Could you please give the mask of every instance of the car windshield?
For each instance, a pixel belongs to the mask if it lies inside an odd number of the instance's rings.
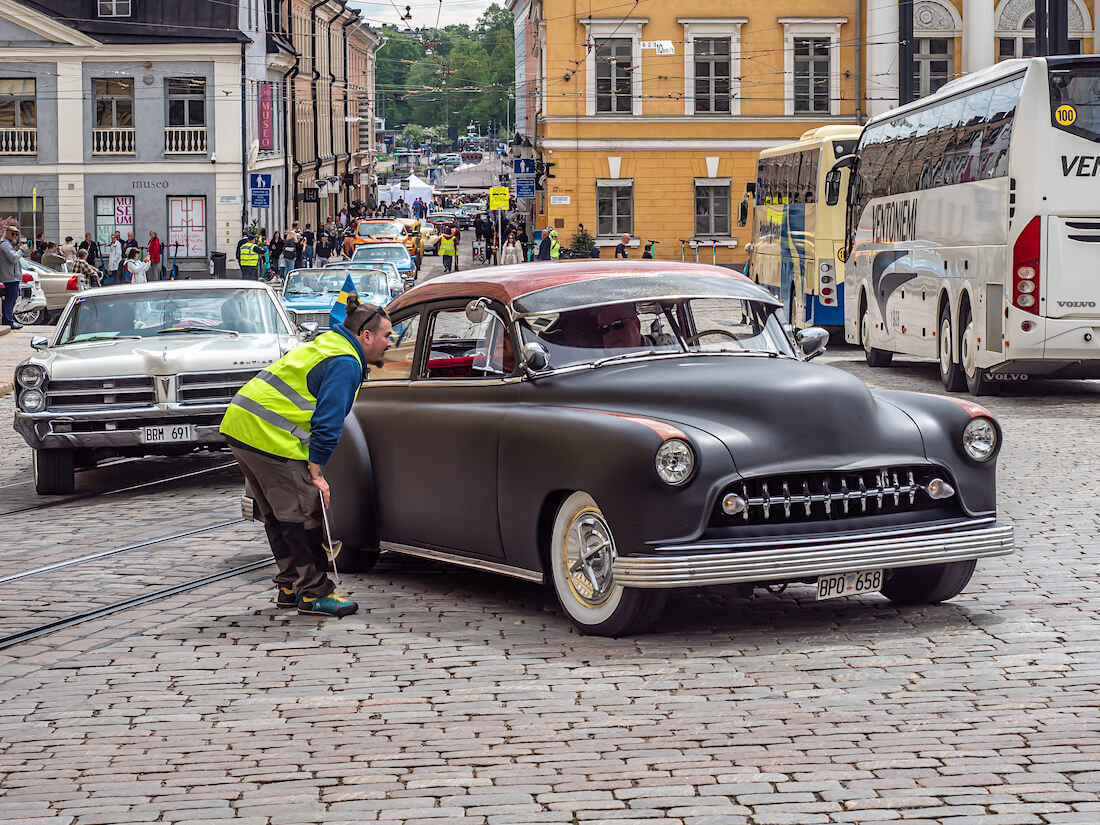
[[[341,292],[349,273],[360,296],[386,294],[390,292],[385,274],[378,269],[354,268],[337,268],[317,270],[297,270],[289,273],[282,293],[287,296],[302,295],[337,294]]]
[[[154,338],[158,336],[203,334],[265,334],[288,333],[273,302],[265,291],[250,289],[211,289],[213,290],[136,291],[132,293],[86,294],[78,297],[58,336],[57,345],[86,341],[129,337]]]
[[[403,229],[403,225],[395,221],[363,221],[358,224],[357,231],[358,236],[362,238],[381,235],[384,236],[401,236]]]
[[[410,259],[409,253],[403,246],[376,244],[365,244],[356,248],[352,257],[352,261],[360,261],[379,260],[388,261],[396,264],[408,266]]]
[[[626,301],[588,308],[528,315],[519,322],[524,343],[537,342],[547,349],[551,369],[664,353],[751,353],[793,357],[794,351],[775,314],[776,307],[764,302],[737,298],[688,298],[644,301]]]

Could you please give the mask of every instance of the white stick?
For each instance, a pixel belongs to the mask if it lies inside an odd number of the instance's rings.
[[[323,492],[319,490],[324,530],[328,543],[328,554],[331,562],[336,586],[341,588],[341,583],[336,564],[335,553],[328,520],[327,515],[327,511],[324,501]]]

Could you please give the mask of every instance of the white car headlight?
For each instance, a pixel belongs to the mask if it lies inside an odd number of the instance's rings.
[[[21,388],[28,389],[37,389],[43,384],[46,376],[45,370],[42,366],[35,364],[29,364],[18,367],[15,374],[16,381]]]
[[[695,462],[694,452],[688,443],[680,439],[668,439],[657,450],[655,458],[656,471],[661,480],[670,485],[678,485],[684,483],[692,474]]]
[[[24,412],[35,413],[42,411],[46,406],[46,396],[41,390],[35,389],[27,389],[20,394],[18,400],[18,405]]]
[[[971,420],[964,429],[962,439],[964,449],[968,456],[977,461],[985,461],[992,457],[996,451],[998,438],[995,426],[988,418],[980,417]]]

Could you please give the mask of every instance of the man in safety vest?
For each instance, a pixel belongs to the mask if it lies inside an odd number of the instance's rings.
[[[560,245],[558,239],[558,234],[555,229],[549,229],[550,245],[550,259],[553,261],[558,260],[560,256]]]
[[[439,243],[439,254],[442,259],[444,272],[450,272],[453,264],[455,255],[457,254],[456,241],[451,229],[447,228]]]
[[[237,254],[237,259],[243,279],[248,280],[257,280],[257,273],[260,261],[260,250],[256,243],[254,234],[249,233],[244,242],[238,245]]]
[[[249,381],[233,399],[220,425],[245,477],[245,490],[263,515],[268,541],[278,566],[276,604],[281,607],[298,607],[298,613],[343,616],[357,611],[355,602],[337,595],[327,573],[327,557],[324,550],[319,495],[328,507],[330,489],[322,471],[335,449],[343,427],[370,364],[378,365],[389,346],[392,325],[383,308],[360,304],[355,293],[348,296],[346,319],[309,343],[298,347]]]

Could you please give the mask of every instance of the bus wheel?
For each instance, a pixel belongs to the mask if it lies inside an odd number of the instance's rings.
[[[967,389],[965,373],[961,365],[955,360],[952,343],[955,340],[951,322],[949,305],[945,305],[941,312],[939,324],[938,349],[938,361],[941,381],[948,392],[962,392]]]
[[[999,385],[989,377],[989,371],[976,365],[977,358],[976,335],[971,311],[968,306],[963,308],[960,319],[962,330],[960,353],[960,360],[965,376],[967,387],[970,393],[975,396],[996,394]]]
[[[861,302],[860,339],[865,351],[866,362],[872,368],[887,367],[891,364],[893,353],[875,348],[870,345],[870,338],[871,324],[869,310],[865,298]]]

